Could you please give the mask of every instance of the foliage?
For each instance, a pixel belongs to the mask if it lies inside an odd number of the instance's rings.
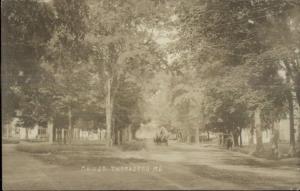
[[[292,0],[273,1],[211,0],[176,1],[154,0],[118,0],[88,1],[66,0],[38,1],[31,0],[25,1],[2,1],[2,19],[4,27],[2,28],[3,66],[3,77],[4,121],[8,121],[15,116],[16,110],[21,110],[22,126],[29,127],[38,124],[45,126],[49,119],[56,118],[56,122],[70,114],[88,113],[98,117],[101,122],[106,114],[107,128],[114,125],[115,130],[132,125],[134,132],[144,122],[150,119],[161,125],[192,128],[198,127],[207,128],[216,131],[227,131],[234,132],[250,125],[255,109],[260,108],[266,129],[273,121],[283,118],[289,109],[288,101],[294,93],[300,104],[299,27],[299,2]],[[159,43],[158,37],[159,33],[172,34],[174,38],[168,47]]]
[[[53,30],[53,23],[54,15],[49,4],[43,2],[31,1],[14,1],[5,1],[1,2],[1,16],[3,26],[1,30],[3,63],[2,67],[3,81],[3,109],[5,110],[4,121],[9,121],[11,117],[16,116],[15,112],[17,109],[22,110],[25,116],[24,117],[29,119],[28,123],[31,124],[31,121],[41,121],[43,117],[40,118],[36,116],[36,112],[40,112],[41,115],[47,115],[47,112],[36,105],[35,103],[40,101],[38,99],[44,96],[40,89],[43,78],[43,73],[39,65],[39,58],[45,53],[46,43],[51,37]]]
[[[278,72],[281,68],[278,61],[284,58],[282,56],[274,60],[272,47],[276,42],[275,38],[286,36],[284,32],[289,32],[288,22],[288,16],[294,15],[293,20],[297,20],[294,11],[297,6],[294,1],[205,1],[191,1],[188,3],[180,1],[175,13],[179,16],[176,22],[178,25],[179,40],[171,47],[171,52],[182,55],[175,63],[177,72],[190,77],[190,73],[183,71],[184,68],[190,68],[197,71],[197,75],[193,78],[194,82],[199,80],[204,88],[202,91],[205,99],[205,112],[211,123],[216,123],[219,119],[228,130],[239,126],[246,127],[252,116],[251,112],[257,107],[262,108],[265,116],[269,116],[274,120],[282,117],[282,113],[286,111],[286,94],[290,90],[288,85],[284,81]],[[196,89],[191,87],[189,92],[193,92]],[[196,85],[199,89],[202,85]],[[292,35],[292,39],[297,36]]]

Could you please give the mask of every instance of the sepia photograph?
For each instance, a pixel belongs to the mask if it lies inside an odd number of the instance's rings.
[[[1,64],[2,190],[217,190],[300,190],[300,0],[1,0]]]

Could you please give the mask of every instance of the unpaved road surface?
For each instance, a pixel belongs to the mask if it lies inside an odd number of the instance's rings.
[[[16,150],[14,145],[3,145],[2,149],[3,159],[3,178],[2,185],[4,190],[83,190],[87,189],[90,190],[127,189],[125,190],[142,189],[280,189],[299,190],[300,186],[300,177],[299,164],[283,165],[278,166],[267,160],[257,159],[250,156],[235,152],[225,151],[215,147],[202,145],[199,146],[175,145],[170,144],[168,147],[151,145],[148,150],[132,152],[122,152],[118,153],[118,157],[122,158],[141,159],[145,159],[150,161],[145,165],[151,168],[160,167],[155,171],[146,171],[110,170],[102,171],[96,168],[91,167],[90,170],[79,168],[70,168],[52,164],[48,164],[40,160],[28,153],[21,152]],[[131,165],[135,166],[134,161]]]

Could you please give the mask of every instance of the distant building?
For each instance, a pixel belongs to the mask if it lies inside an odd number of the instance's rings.
[[[20,129],[17,126],[18,120],[19,122],[18,118],[13,118],[13,120],[9,123],[4,125],[3,129],[2,130],[2,136],[6,138],[19,138]]]
[[[252,136],[251,133],[251,132],[250,128],[246,128],[242,130],[242,143],[243,145],[247,145],[252,144],[250,143],[256,144],[256,135],[255,130]],[[271,140],[272,131],[269,129],[267,129],[262,131],[262,137],[263,143],[269,143]]]
[[[287,142],[287,144],[290,140],[290,125],[289,116],[288,118],[280,120],[279,123],[279,141],[282,142]],[[300,141],[300,119],[299,115],[300,113],[297,107],[296,107],[294,112],[295,114],[294,118],[295,138],[296,141]],[[253,143],[256,144],[255,131],[254,132],[253,137],[251,137],[250,128],[247,128],[242,130],[242,140],[244,145],[247,145],[251,143],[251,140],[253,140]],[[267,129],[262,131],[263,143],[268,143],[271,141],[272,129]]]
[[[47,128],[36,125],[35,126],[31,128],[29,127],[27,128],[18,126],[19,120],[18,118],[13,118],[13,119],[9,124],[5,124],[4,128],[2,129],[4,130],[2,135],[6,138],[21,139],[47,139],[48,135],[47,130]]]

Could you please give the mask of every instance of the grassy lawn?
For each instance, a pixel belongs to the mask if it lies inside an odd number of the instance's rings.
[[[105,147],[96,145],[97,146],[85,145],[61,145],[55,144],[51,145],[46,143],[38,143],[28,144],[24,143],[26,144],[21,144],[17,145],[16,149],[19,151],[31,153],[36,154],[54,153],[61,152],[66,152],[70,151],[74,152],[83,151],[97,151],[105,149]]]
[[[134,141],[122,144],[121,146],[120,144],[120,148],[124,151],[138,151],[144,149],[146,149],[146,143],[144,141],[140,140],[134,140]]]
[[[89,166],[93,167],[104,166],[108,167],[111,166],[130,166],[131,164],[140,165],[145,164],[149,161],[143,159],[129,158],[124,159],[112,156],[107,156],[98,154],[98,155],[91,153],[83,155],[67,154],[55,153],[57,154],[39,155],[35,155],[35,157],[39,159],[48,164],[60,165],[66,167],[75,168],[79,168],[85,166]]]
[[[124,151],[136,151],[145,148],[145,144],[140,141],[133,141],[133,142],[122,145],[119,147],[114,146],[114,147],[109,148],[104,145],[85,145],[81,144],[75,145],[64,145],[52,144],[54,145],[46,144],[20,144],[15,147],[19,151],[30,153],[35,157],[49,164],[53,164],[60,165],[68,167],[76,167],[76,168],[87,165],[92,166],[118,166],[134,164],[147,163],[148,161],[143,159],[129,158],[124,159],[117,156]]]
[[[12,139],[2,138],[2,144],[18,144],[20,141],[16,139]]]
[[[124,151],[136,151],[144,149],[146,149],[146,144],[142,141],[138,141],[136,140],[131,142],[125,143],[117,147],[118,146],[110,147],[112,148],[107,148],[104,143],[100,143],[94,144],[90,143],[90,144],[77,143],[69,145],[67,144],[57,144],[39,143],[35,143],[29,144],[31,143],[25,144],[21,144],[16,147],[18,151],[33,153],[46,153],[67,152],[77,152],[81,151],[82,152],[91,151],[116,150],[120,149]]]
[[[255,154],[256,157],[268,159],[273,159],[272,154],[272,147],[271,143],[264,143],[264,148],[265,152],[258,154],[260,155]],[[238,147],[234,147],[233,150],[234,151],[240,152],[246,154],[253,154],[255,150],[256,145],[245,145],[247,146]],[[289,144],[287,143],[280,143],[279,146],[280,159],[287,158],[289,158],[288,154],[289,150]],[[296,144],[296,150],[297,152],[295,157],[300,157],[300,144],[298,141]]]

